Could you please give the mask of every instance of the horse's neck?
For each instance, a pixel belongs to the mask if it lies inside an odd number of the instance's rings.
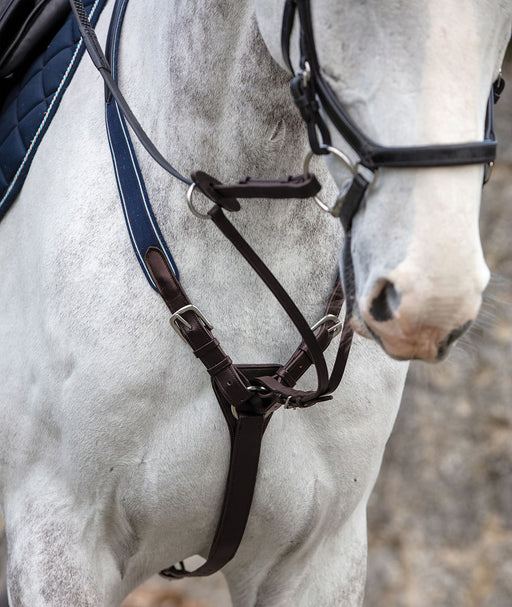
[[[257,28],[252,1],[236,2],[193,3],[189,2],[164,3],[160,14],[152,14],[143,3],[129,5],[121,50],[120,70],[121,82],[142,121],[166,155],[185,173],[195,169],[205,170],[223,181],[231,181],[247,174],[257,177],[270,177],[299,172],[307,145],[305,131],[289,97],[288,76],[270,57]],[[211,315],[225,342],[232,342],[236,355],[261,360],[261,351],[245,337],[234,335],[228,325],[245,326],[259,344],[275,342],[273,356],[286,356],[299,339],[290,326],[283,328],[283,314],[243,261],[219,235],[211,224],[195,218],[186,210],[184,185],[168,178],[142,153],[143,167],[153,204],[180,268],[185,288]],[[298,203],[282,201],[257,202],[245,201],[241,212],[233,219],[251,242],[292,292],[312,323],[320,316],[336,271],[336,257],[341,233],[336,221],[322,216],[311,200]],[[203,211],[208,207],[204,198],[199,195],[193,200]]]
[[[129,7],[123,39],[129,50],[125,55],[127,71],[124,85],[148,125],[157,141],[172,158],[180,158],[182,171],[200,168],[210,171],[225,180],[239,177],[240,171],[258,172],[289,170],[290,145],[283,144],[285,126],[281,121],[286,119],[287,141],[297,145],[297,132],[301,131],[298,117],[290,121],[290,105],[286,74],[274,64],[261,39],[254,15],[252,0],[237,2],[217,0],[198,4],[194,2],[170,2],[153,14],[142,2]],[[139,23],[147,23],[143,29]]]

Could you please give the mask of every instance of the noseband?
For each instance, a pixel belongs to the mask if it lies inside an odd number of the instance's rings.
[[[354,164],[344,158],[354,174],[351,184],[344,188],[335,205],[329,211],[340,218],[347,232],[350,228],[352,220],[360,205],[375,172],[380,168],[420,168],[486,164],[484,183],[488,178],[496,155],[497,141],[494,129],[494,106],[504,88],[504,81],[501,74],[493,85],[489,96],[483,141],[455,144],[401,147],[389,147],[380,145],[364,134],[351,118],[322,74],[316,50],[312,22],[310,0],[286,0],[284,11],[281,36],[282,54],[288,68],[294,76],[291,83],[292,96],[307,126],[310,145],[313,154],[328,154],[332,149],[329,128],[320,112],[321,108],[332,124],[358,156],[358,162]],[[295,74],[290,57],[290,40],[297,12],[299,19],[300,61],[299,73]],[[368,170],[359,170],[363,166]]]

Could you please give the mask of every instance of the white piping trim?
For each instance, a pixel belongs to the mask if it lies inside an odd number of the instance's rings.
[[[75,61],[82,44],[82,38],[80,38],[79,42],[78,42],[70,62],[56,91],[34,136],[24,157],[3,197],[0,202],[0,208],[1,208],[9,196],[33,150],[36,143],[51,113],[55,103],[69,75],[69,73]],[[96,0],[89,14],[89,19],[91,19],[97,7],[99,0]]]
[[[121,117],[118,104],[114,101],[119,119],[120,123],[130,156],[135,175],[136,175],[139,188],[144,204],[147,216],[151,224],[151,226],[164,254],[176,275],[177,269],[175,265],[165,252],[166,248],[166,243],[162,241],[159,235],[157,225],[156,227],[148,207],[148,201],[145,195],[144,190],[140,182],[139,173],[135,162],[127,133]]]

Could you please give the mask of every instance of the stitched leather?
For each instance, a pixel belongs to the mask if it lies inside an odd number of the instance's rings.
[[[230,184],[222,183],[210,175],[202,171],[194,171],[191,175],[192,180],[201,192],[221,207],[230,211],[239,211],[241,207],[236,197],[248,199],[256,198],[293,199],[309,198],[320,192],[321,186],[314,175],[310,173],[307,177],[303,175],[287,176],[275,179],[256,179],[248,176],[240,179],[238,183]]]
[[[379,145],[366,136],[352,120],[334,92],[323,77],[316,52],[312,23],[310,0],[289,0],[285,6],[281,42],[285,60],[291,67],[289,57],[289,45],[295,11],[299,10],[300,30],[301,69],[305,69],[306,62],[310,68],[307,84],[300,86],[303,77],[299,74],[292,82],[292,93],[300,108],[308,129],[312,149],[318,154],[317,129],[313,128],[315,124],[321,131],[324,144],[329,144],[325,137],[323,120],[317,121],[317,95],[323,108],[335,127],[359,156],[361,164],[372,170],[382,167],[419,167],[450,166],[487,163],[495,159],[497,143],[493,138],[482,141],[458,144],[400,147],[387,147]],[[494,130],[487,128],[487,124],[493,122],[493,103],[489,103],[489,109],[486,121],[485,137]],[[496,100],[493,87],[490,94],[492,101]],[[310,107],[301,107],[306,105],[310,99]]]
[[[230,466],[223,503],[214,539],[205,564],[194,571],[188,571],[183,568],[171,567],[160,572],[164,577],[175,578],[206,576],[220,569],[234,556],[242,538],[250,511],[257,474],[259,456],[263,434],[273,412],[283,404],[282,396],[289,394],[295,398],[294,405],[308,406],[331,397],[312,391],[308,393],[293,390],[294,383],[305,373],[317,356],[311,354],[306,338],[285,365],[234,365],[204,323],[200,321],[194,311],[188,310],[180,314],[189,326],[179,323],[183,336],[211,375],[213,388],[229,429],[231,440]],[[191,304],[182,287],[174,275],[162,251],[151,247],[146,253],[145,259],[152,277],[169,309],[174,313]],[[351,329],[346,321],[332,376],[326,383],[326,389],[334,390],[341,379],[350,347]],[[338,315],[343,303],[343,293],[339,281],[335,286],[327,307],[326,314]],[[313,337],[317,349],[321,352],[330,344],[332,320],[321,325],[318,335]],[[246,386],[263,384],[268,379],[276,389],[272,393],[261,395],[252,393]],[[283,377],[289,382],[287,386],[283,384]],[[259,275],[265,271],[258,267]]]
[[[71,14],[65,23],[46,49],[34,62],[23,76],[15,82],[3,81],[2,89],[8,91],[0,112],[0,219],[4,216],[22,186],[40,142],[57,110],[65,90],[75,72],[83,53],[84,48],[76,49],[81,35]],[[93,23],[97,20],[106,0],[99,0],[93,16]],[[94,0],[86,0],[86,8],[90,11],[94,4]],[[64,79],[65,73],[69,68],[67,75]]]

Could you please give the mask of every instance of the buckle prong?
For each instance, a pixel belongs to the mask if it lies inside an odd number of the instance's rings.
[[[182,314],[188,311],[194,312],[199,319],[203,322],[207,329],[212,330],[213,326],[196,306],[191,304],[183,307],[178,310],[170,317],[169,321],[172,327],[175,331],[185,343],[188,343],[182,333],[180,329],[180,324],[184,326],[188,329],[192,328],[191,324],[187,320],[183,318]]]
[[[333,322],[334,326],[329,328],[328,332],[333,334],[333,337],[335,337],[341,332],[343,328],[343,324],[341,320],[336,316],[332,314],[328,314],[320,319],[320,320],[311,327],[311,329],[313,332],[324,324],[328,322]]]

